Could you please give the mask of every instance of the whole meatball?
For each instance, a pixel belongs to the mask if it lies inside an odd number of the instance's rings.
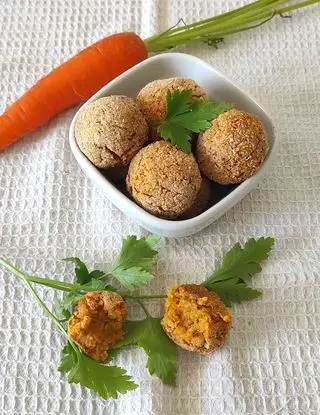
[[[193,155],[185,153],[174,146],[165,141],[158,141],[142,149],[131,161],[127,177],[127,188],[137,203],[151,213],[157,216],[167,218],[174,218],[180,215],[192,205],[198,193],[201,183],[201,177],[199,169]]]
[[[80,298],[76,304],[74,312],[68,322],[68,333],[73,341],[89,356],[96,360],[105,360],[107,356],[107,351],[110,345],[119,341],[123,336],[123,327],[127,314],[127,308],[121,296],[113,292],[105,291],[95,291],[88,293]]]
[[[187,350],[203,353],[208,353],[212,352],[225,343],[228,332],[231,327],[232,319],[231,315],[216,293],[208,291],[206,288],[196,284],[185,284],[175,286],[169,289],[168,296],[165,305],[165,314],[162,320],[162,325],[168,336],[179,346]]]
[[[193,90],[192,99],[209,99],[203,88],[199,86],[196,82],[188,78],[177,77],[160,80],[156,80],[147,84],[144,88],[142,88],[137,97],[137,102],[149,125],[152,138],[155,139],[159,139],[160,135],[157,131],[158,126],[164,119],[166,115],[166,94],[168,90],[172,93],[177,90]]]
[[[205,131],[199,135],[196,152],[196,156],[201,172],[210,179],[221,184],[236,184],[242,182],[257,172],[264,160],[268,151],[268,140],[261,121],[254,115],[246,112],[233,109],[222,114],[211,122],[211,126]]]
[[[75,125],[75,137],[80,149],[93,164],[100,168],[108,168],[127,165],[144,144],[148,138],[149,129],[146,121],[134,99],[124,96],[108,96],[97,100],[89,104],[84,111],[80,113]]]

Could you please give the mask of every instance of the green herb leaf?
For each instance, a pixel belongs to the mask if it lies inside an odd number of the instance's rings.
[[[228,103],[217,103],[205,100],[193,100],[191,107],[191,111],[183,114],[179,115],[179,123],[189,130],[195,132],[199,132],[210,127],[211,124],[210,121],[218,116],[222,113],[234,107],[234,104]]]
[[[89,275],[90,277],[90,279],[97,279],[103,277],[101,276],[105,276],[107,279],[107,274],[106,276],[105,272],[98,270],[95,270],[91,271]]]
[[[145,239],[146,242],[152,250],[157,250],[160,240],[161,239],[160,236],[153,234],[149,234]]]
[[[79,284],[84,284],[90,281],[90,275],[88,270],[86,266],[79,258],[75,257],[68,257],[70,258],[65,258],[64,261],[66,261],[71,262],[75,264],[75,268],[76,280]]]
[[[239,243],[235,244],[226,254],[220,267],[212,274],[210,278],[203,283],[206,288],[214,290],[213,286],[216,282],[225,280],[236,277],[241,278],[246,278],[255,274],[261,271],[260,262],[268,258],[270,252],[275,242],[273,238],[263,238],[257,239],[250,239],[242,248]]]
[[[65,294],[62,300],[55,299],[54,303],[53,312],[60,320],[64,319],[68,319],[71,317],[73,304],[78,300],[79,296],[79,295],[76,291],[72,291],[67,294]]]
[[[248,287],[244,279],[252,276],[261,271],[261,262],[267,259],[275,241],[274,239],[269,237],[265,238],[262,237],[257,240],[252,238],[247,241],[243,248],[237,243],[225,254],[221,266],[213,273],[209,279],[202,283],[208,290],[216,292],[228,308],[234,303],[251,300],[256,298],[263,293]]]
[[[166,384],[173,386],[175,385],[176,373],[177,349],[174,343],[166,335],[161,325],[161,319],[148,316],[146,319],[137,321],[128,321],[125,326],[125,338],[113,347],[116,348],[121,348],[127,345],[137,345],[143,348],[148,357],[147,367],[151,375],[155,374],[158,377]]]
[[[144,270],[140,267],[133,267],[126,269],[117,269],[113,271],[113,274],[117,280],[121,283],[122,286],[129,290],[146,285],[152,280],[153,276],[150,272]]]
[[[62,351],[63,352],[63,356],[61,360],[60,364],[58,368],[58,371],[63,372],[70,372],[74,364],[74,360],[73,358],[75,353],[69,343],[67,343],[64,347]]]
[[[231,283],[232,279],[224,281],[218,282],[212,286],[212,291],[216,292],[227,307],[231,307],[232,303],[239,303],[243,301],[247,301],[252,300],[262,295],[262,292],[257,290],[252,289],[244,283],[233,284]]]
[[[69,383],[78,383],[82,386],[93,390],[99,394],[102,398],[107,399],[112,398],[116,399],[118,397],[118,393],[125,393],[138,387],[131,379],[133,379],[127,375],[125,370],[116,366],[108,366],[91,359],[80,351],[77,347],[76,351],[69,342],[63,350],[64,355],[58,369],[60,372],[64,372],[68,374],[67,377]]]
[[[186,128],[182,127],[181,125],[175,124],[172,122],[163,122],[159,128],[159,130],[161,137],[175,145],[184,152],[189,153],[191,152],[191,136]]]
[[[166,106],[167,114],[171,116],[176,115],[182,114],[189,111],[192,99],[192,95],[193,93],[191,89],[189,90],[176,90],[172,93],[168,90],[166,94]]]
[[[156,248],[158,242],[155,236],[143,237],[139,239],[135,236],[129,236],[124,240],[120,254],[112,269],[112,274],[126,289],[131,289],[145,285],[154,277],[149,271],[155,265],[157,252]]]
[[[85,263],[78,258],[76,257],[69,257],[62,260],[66,261],[71,262],[75,264],[75,268],[76,280],[79,284],[83,285],[88,283],[93,279],[97,279],[103,277],[101,276],[105,276],[107,279],[107,275],[102,271],[98,270],[94,270],[89,273],[88,269]]]
[[[217,103],[207,100],[192,100],[192,90],[177,90],[172,93],[168,90],[166,96],[166,117],[159,127],[158,130],[161,136],[185,152],[190,153],[191,151],[191,146],[190,142],[191,138],[191,132],[199,132],[209,128],[211,120],[229,109],[233,108],[234,104],[228,103]]]
[[[108,352],[106,361],[104,363],[112,361],[114,358],[118,356],[118,355],[121,351],[121,349],[111,348],[112,349],[108,349]]]

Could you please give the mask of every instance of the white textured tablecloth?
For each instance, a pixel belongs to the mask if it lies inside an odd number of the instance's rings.
[[[179,240],[163,239],[156,279],[150,288],[156,292],[177,282],[201,281],[219,261],[223,253],[234,243],[255,236],[270,235],[277,239],[276,249],[253,284],[265,292],[261,299],[233,307],[234,324],[228,345],[210,357],[201,356],[183,351],[179,351],[178,385],[176,389],[163,386],[159,380],[150,377],[145,368],[146,359],[142,352],[134,349],[122,354],[118,360],[139,383],[140,388],[116,400],[105,401],[77,385],[70,386],[56,369],[59,362],[62,339],[23,285],[11,275],[0,270],[0,414],[111,414],[132,415],[307,414],[320,414],[320,96],[320,5],[296,13],[292,19],[276,19],[261,28],[227,39],[218,51],[205,46],[192,46],[178,49],[205,59],[240,84],[267,108],[273,119],[280,144],[275,164],[261,185],[213,225],[195,236]],[[75,110],[71,110],[55,119],[39,131],[0,154],[0,255],[39,275],[71,279],[71,268],[58,259],[68,256],[79,256],[92,265],[102,265],[114,258],[125,234],[144,234],[142,229],[112,206],[98,188],[85,178],[72,156],[67,139],[69,124]],[[243,3],[238,1],[182,0],[0,0],[0,111],[53,67],[86,46],[110,33],[125,30],[135,31],[146,37],[175,23],[181,16],[188,22],[212,15]],[[53,298],[53,291],[39,290],[50,304]],[[154,314],[160,313],[160,306],[155,304],[149,306]]]

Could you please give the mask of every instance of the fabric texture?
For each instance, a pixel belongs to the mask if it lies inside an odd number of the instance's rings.
[[[177,388],[165,387],[145,370],[146,358],[142,351],[132,348],[116,359],[139,382],[140,388],[115,400],[104,401],[95,394],[76,385],[68,385],[64,376],[57,372],[63,340],[22,283],[12,275],[0,268],[0,414],[38,414],[205,415],[258,414],[303,415],[320,413],[320,298],[319,281],[320,265],[320,36],[320,6],[316,5],[295,13],[292,19],[277,18],[257,29],[228,38],[218,51],[203,44],[176,49],[198,56],[219,69],[253,95],[268,111],[274,123],[279,146],[275,163],[263,182],[236,206],[205,230],[191,237],[180,239],[162,239],[159,263],[149,291],[158,292],[178,282],[202,281],[219,262],[224,252],[237,241],[243,242],[250,237],[273,236],[277,241],[274,253],[251,284],[265,293],[257,300],[232,307],[234,322],[227,345],[210,357],[179,351]],[[84,176],[73,157],[68,144],[68,130],[75,108],[56,118],[38,131],[0,154],[0,255],[30,273],[71,281],[72,267],[59,259],[69,256],[79,256],[92,265],[101,266],[112,261],[120,247],[122,238],[128,234],[142,235],[147,233],[112,205],[101,191]],[[175,24],[181,16],[188,23],[244,4],[239,1],[171,0],[1,0],[0,5],[0,110],[19,96],[39,78],[81,49],[106,35],[119,31],[134,31],[146,37]],[[151,314],[160,315],[163,306],[158,302],[150,302],[148,306]],[[38,289],[49,305],[56,294],[50,289]],[[143,317],[138,308],[130,305],[130,316]]]

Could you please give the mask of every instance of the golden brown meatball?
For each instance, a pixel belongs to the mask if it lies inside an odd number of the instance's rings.
[[[186,284],[175,286],[169,289],[168,295],[165,306],[165,314],[162,320],[162,326],[170,338],[179,346],[187,350],[203,353],[208,353],[212,352],[225,343],[227,334],[231,326],[232,321],[232,317],[216,293],[208,291],[206,288],[196,284]]]
[[[165,141],[158,141],[142,149],[131,161],[127,178],[127,188],[136,202],[149,212],[160,217],[169,218],[173,218],[179,216],[192,205],[198,193],[201,183],[201,177],[199,169],[193,155],[185,153],[174,146]]]
[[[195,217],[199,215],[208,209],[213,194],[212,183],[210,180],[203,176],[201,184],[200,189],[194,202],[192,206],[183,214],[179,218],[179,220],[184,220],[189,219]]]
[[[82,111],[77,119],[75,126],[75,137],[78,145],[81,150],[94,165],[100,168],[108,168],[127,165],[133,157],[142,147],[147,140],[149,129],[146,121],[134,99],[124,96],[107,96],[99,99],[91,103]]]
[[[176,77],[160,80],[156,80],[147,84],[139,93],[137,97],[137,102],[149,125],[151,133],[152,139],[159,139],[160,137],[157,131],[158,126],[165,117],[166,113],[166,94],[168,90],[172,93],[177,90],[192,90],[193,94],[192,99],[208,99],[206,92],[196,82],[188,78]]]
[[[127,309],[123,300],[119,295],[113,292],[105,291],[90,292],[80,298],[77,303],[73,314],[68,322],[68,332],[73,341],[89,356],[94,359],[102,361],[106,359],[109,345],[113,344],[120,340],[123,336],[123,327],[127,314]]]
[[[236,184],[242,182],[257,172],[264,160],[268,151],[268,141],[262,124],[256,116],[247,112],[233,109],[222,114],[211,122],[211,127],[199,135],[197,145],[196,156],[201,172],[210,179],[221,184]]]

